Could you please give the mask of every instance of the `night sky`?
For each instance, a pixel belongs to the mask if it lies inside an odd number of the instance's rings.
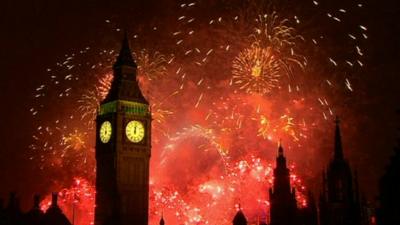
[[[48,172],[39,169],[37,160],[30,160],[31,152],[28,146],[32,143],[32,136],[37,128],[37,122],[29,110],[33,106],[35,89],[48,77],[46,69],[63,60],[65,54],[83,49],[87,46],[99,47],[106,46],[117,50],[123,33],[114,29],[127,27],[129,31],[141,33],[154,26],[171,30],[172,21],[179,17],[178,13],[180,1],[152,0],[111,1],[99,0],[72,1],[28,0],[22,1],[6,0],[1,3],[0,12],[1,33],[0,38],[1,53],[0,98],[1,103],[0,120],[1,147],[0,156],[0,196],[7,196],[8,191],[17,191],[23,200],[24,206],[30,203],[31,195],[37,192],[46,194],[52,189],[54,182],[49,180]],[[396,0],[366,2],[363,13],[354,16],[348,15],[347,21],[363,20],[368,29],[368,39],[365,44],[364,69],[353,76],[354,95],[332,99],[338,110],[338,114],[343,115],[343,135],[345,152],[354,168],[358,170],[362,189],[373,203],[377,193],[377,181],[383,173],[396,142],[399,120],[396,110],[400,107],[399,74],[400,27],[399,23],[400,9]],[[201,13],[196,12],[198,20],[211,14],[229,11],[229,7],[243,4],[239,1],[198,0],[198,4],[202,7]],[[162,37],[148,35],[151,39],[142,39],[138,42],[148,48],[153,44],[168,53],[174,46],[162,46],[169,44]],[[319,175],[323,165],[329,160],[330,152],[312,156],[313,160],[321,158],[315,171],[312,176],[308,176],[306,183],[311,180],[320,181]],[[280,4],[288,4],[287,8],[291,7],[305,15],[309,12],[300,9],[300,0],[290,4],[285,1],[274,1]],[[40,117],[40,120],[53,119],[55,113],[63,114],[64,108],[60,107]],[[333,145],[332,126],[324,126],[330,136],[324,137],[311,136],[327,140],[328,147]],[[338,8],[347,4],[345,0],[341,0],[326,4],[331,8]],[[311,157],[307,152],[303,154],[296,152],[296,159],[302,162]],[[131,40],[133,50],[140,48]],[[106,24],[104,20],[112,20],[111,25]],[[306,30],[311,28],[305,26],[300,28]],[[207,5],[213,8],[206,11]],[[301,170],[297,173],[307,173]],[[341,34],[329,34],[333,36]]]

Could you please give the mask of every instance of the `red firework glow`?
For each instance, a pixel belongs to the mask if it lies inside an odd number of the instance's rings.
[[[92,183],[83,178],[74,178],[73,183],[71,187],[60,190],[58,194],[59,199],[58,203],[61,208],[68,218],[75,224],[93,224],[94,215],[95,189]],[[51,204],[51,195],[44,198],[41,204],[41,208],[44,212]]]
[[[131,42],[137,59],[141,88],[151,104],[153,116],[151,172],[150,185],[150,223],[156,225],[162,212],[169,224],[230,224],[235,211],[235,205],[240,204],[250,221],[267,217],[269,206],[267,194],[273,180],[272,173],[279,138],[283,140],[288,160],[305,169],[300,171],[290,163],[292,185],[296,188],[298,204],[302,207],[306,205],[305,188],[299,174],[307,179],[314,175],[307,172],[321,165],[315,165],[315,149],[322,145],[321,133],[330,129],[330,120],[334,114],[334,102],[338,92],[352,93],[351,79],[332,72],[336,77],[326,76],[326,71],[356,70],[362,67],[360,49],[363,44],[354,42],[357,47],[352,46],[351,56],[334,52],[327,48],[331,40],[323,31],[313,30],[298,34],[296,28],[303,28],[299,15],[284,19],[285,12],[272,12],[259,6],[255,11],[253,4],[236,10],[197,17],[202,4],[186,3],[179,6],[179,15],[166,28],[152,25],[149,29],[151,34],[138,32],[131,35]],[[34,94],[35,102],[30,111],[39,123],[33,138],[31,159],[39,161],[44,173],[50,168],[57,173],[50,179],[73,184],[60,191],[61,206],[71,221],[75,214],[75,225],[85,225],[93,223],[95,162],[94,157],[94,120],[100,102],[107,92],[112,78],[111,68],[119,41],[115,41],[115,46],[87,47],[77,52],[69,54],[55,66],[48,68],[49,79],[39,85]],[[356,28],[350,37],[366,37],[366,30]],[[326,13],[319,11],[318,6],[311,3],[316,16],[326,17]],[[107,19],[106,26],[114,26],[113,22]],[[44,209],[49,201],[48,196],[43,203]],[[161,39],[163,47],[155,46]],[[148,46],[148,40],[154,40],[154,44]],[[350,58],[339,59],[335,54]]]
[[[267,192],[273,181],[272,171],[273,171],[272,165],[262,161],[260,158],[251,157],[248,161],[244,160],[236,162],[231,166],[229,166],[229,172],[224,175],[216,175],[212,178],[199,180],[196,185],[192,187],[195,194],[191,196],[193,199],[189,202],[185,201],[184,197],[176,190],[171,190],[170,184],[155,183],[152,181],[150,186],[151,212],[151,224],[156,224],[162,212],[170,223],[199,224],[209,224],[216,220],[228,224],[235,213],[233,206],[239,201],[242,205],[244,210],[251,212],[248,216],[255,217],[265,216],[269,209],[269,204]],[[95,188],[92,183],[83,178],[75,178],[71,187],[60,190],[59,195],[59,205],[68,218],[76,224],[94,224],[94,216]],[[305,189],[300,180],[293,172],[295,166],[291,164],[290,168],[292,172],[291,179],[291,184],[298,189],[297,199],[299,207],[305,207],[307,203],[303,193]],[[43,211],[47,210],[51,203],[51,196],[47,196],[42,202],[41,207]],[[217,211],[214,209],[222,208],[231,205],[231,210]]]

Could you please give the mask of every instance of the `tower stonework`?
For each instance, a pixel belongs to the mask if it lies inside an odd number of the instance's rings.
[[[291,188],[290,181],[290,173],[287,167],[286,163],[286,159],[281,144],[279,144],[278,155],[276,159],[276,167],[274,170],[274,175],[273,188],[269,188],[270,206],[270,219],[271,217],[270,225],[293,225],[297,222],[296,218],[297,214],[297,204],[295,196],[295,192],[294,188]]]
[[[353,179],[353,175],[348,161],[344,158],[339,121],[338,117],[336,121],[335,132],[334,151],[333,158],[330,162],[327,170],[323,172],[322,192],[320,198],[320,225],[360,225],[360,206],[357,180]]]
[[[113,80],[108,95],[101,103],[99,112],[96,121],[96,192],[95,225],[148,225],[149,181],[149,162],[151,154],[151,116],[148,102],[144,97],[139,87],[136,75],[137,67],[132,56],[127,38],[125,34],[120,52],[113,67]]]

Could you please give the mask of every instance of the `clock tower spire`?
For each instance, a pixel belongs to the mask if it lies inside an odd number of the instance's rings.
[[[95,225],[148,225],[149,181],[149,164],[151,152],[151,116],[148,102],[141,92],[137,79],[137,66],[132,56],[127,35],[125,33],[119,54],[113,66],[113,80],[108,94],[101,104],[96,120],[97,131],[96,140],[96,194]]]
[[[121,48],[116,60],[113,66],[113,79],[110,90],[103,103],[118,100],[133,100],[140,103],[148,104],[148,102],[143,95],[139,87],[137,80],[137,65],[133,59],[127,35],[125,31],[124,37],[122,41]]]

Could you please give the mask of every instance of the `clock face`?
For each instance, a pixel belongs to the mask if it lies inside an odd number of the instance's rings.
[[[101,126],[99,132],[100,139],[102,143],[108,143],[110,141],[112,133],[112,127],[111,122],[107,121],[104,121]]]
[[[130,121],[126,126],[126,135],[129,141],[134,142],[132,143],[137,143],[143,140],[143,139],[145,135],[145,129],[142,123],[138,121],[132,120],[134,121]]]

